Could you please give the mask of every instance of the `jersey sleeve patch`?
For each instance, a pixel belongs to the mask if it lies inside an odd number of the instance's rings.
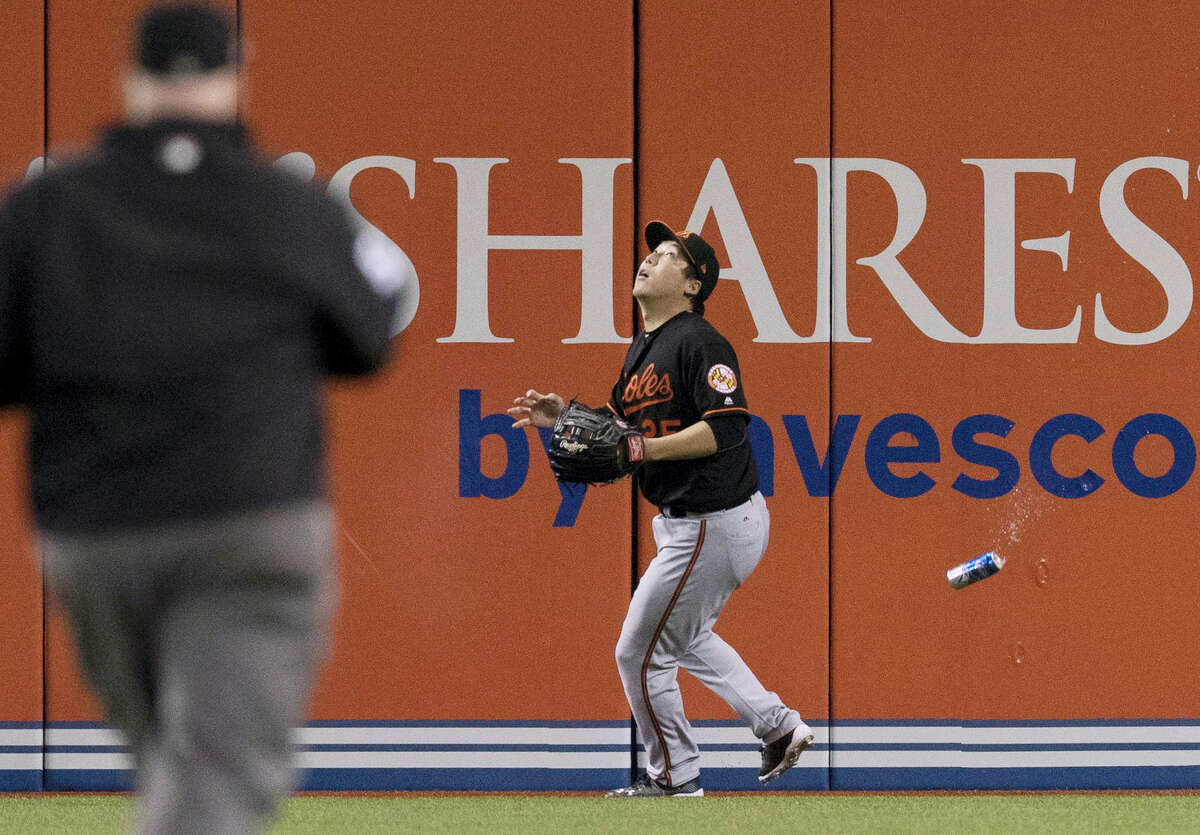
[[[719,363],[710,367],[707,373],[707,382],[710,387],[721,394],[729,394],[737,389],[738,383],[736,375],[732,368],[724,364]]]

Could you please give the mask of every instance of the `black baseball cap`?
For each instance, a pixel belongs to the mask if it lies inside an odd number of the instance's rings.
[[[652,221],[645,226],[644,236],[647,244],[651,251],[655,250],[662,242],[672,240],[679,244],[701,283],[701,287],[698,297],[701,302],[707,299],[715,287],[720,269],[714,250],[700,235],[689,231],[674,232],[662,221]]]
[[[223,10],[205,3],[173,3],[154,4],[141,17],[138,25],[135,46],[135,61],[140,68],[155,75],[182,74],[203,74],[232,65],[235,57],[231,42],[231,29],[229,17]]]

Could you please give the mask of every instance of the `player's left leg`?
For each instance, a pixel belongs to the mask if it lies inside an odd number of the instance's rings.
[[[775,692],[768,691],[734,648],[712,631],[705,631],[681,659],[680,665],[729,704],[755,735],[766,743],[772,743],[802,724],[799,714],[786,706]]]
[[[772,780],[796,762],[800,752],[811,743],[811,732],[798,713],[785,705],[776,693],[767,690],[734,648],[713,631],[715,623],[733,591],[750,576],[763,556],[769,536],[769,516],[762,494],[755,494],[750,501],[739,507],[708,517],[709,536],[714,553],[724,557],[726,571],[723,576],[719,565],[710,565],[707,581],[710,589],[704,621],[687,651],[680,659],[680,664],[730,705],[763,743],[765,769],[761,777]],[[725,586],[720,585],[722,576],[728,578]]]

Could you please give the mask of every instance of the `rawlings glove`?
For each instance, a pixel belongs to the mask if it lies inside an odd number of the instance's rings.
[[[555,424],[549,448],[549,457],[552,470],[559,481],[604,484],[612,483],[632,473],[642,464],[644,456],[644,440],[641,434],[606,409],[593,409],[573,399],[560,413]]]

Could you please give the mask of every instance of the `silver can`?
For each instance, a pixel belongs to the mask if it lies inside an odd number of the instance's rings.
[[[960,589],[991,576],[1000,571],[1006,559],[994,552],[989,551],[971,560],[947,570],[947,578],[952,587]]]

